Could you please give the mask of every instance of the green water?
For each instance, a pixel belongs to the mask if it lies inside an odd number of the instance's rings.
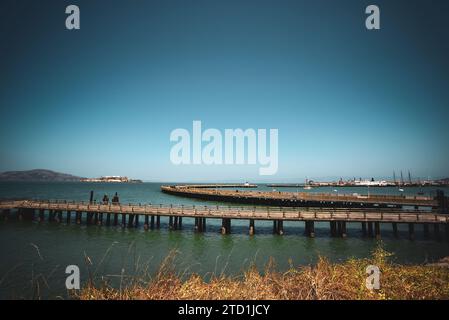
[[[290,264],[299,265],[314,263],[319,255],[325,256],[334,261],[342,261],[350,257],[367,257],[379,241],[362,237],[359,224],[348,224],[348,239],[330,238],[327,224],[316,223],[316,237],[311,239],[303,235],[304,227],[303,223],[288,222],[284,224],[285,236],[273,236],[271,222],[256,222],[256,236],[248,237],[248,221],[233,221],[231,235],[219,235],[221,221],[208,219],[207,232],[203,234],[194,234],[192,219],[183,219],[183,231],[168,231],[168,218],[162,218],[160,230],[144,231],[142,225],[136,229],[113,227],[86,226],[13,221],[0,221],[0,298],[31,298],[39,296],[45,298],[67,297],[65,286],[65,266],[70,265],[79,265],[82,282],[88,281],[90,274],[99,280],[104,275],[117,287],[133,274],[142,274],[143,268],[152,275],[170,251],[177,250],[176,266],[179,272],[187,275],[193,271],[209,277],[213,273],[237,274],[251,263],[255,263],[261,270],[271,256],[275,259],[280,270],[285,270]],[[211,204],[204,201],[182,198],[160,193],[160,184],[152,183],[134,184],[66,183],[0,183],[0,198],[66,199],[71,200],[88,200],[90,190],[94,190],[98,202],[106,192],[110,197],[117,191],[122,203],[185,204]],[[391,225],[382,225],[382,242],[386,249],[393,253],[395,261],[403,263],[420,263],[434,261],[449,255],[449,244],[444,237],[444,230],[441,230],[441,239],[432,234],[427,240],[423,236],[421,226],[416,226],[416,240],[408,240],[407,228],[400,227],[399,240],[393,237]],[[432,188],[411,188],[404,191],[408,194],[423,192],[427,195],[436,193]],[[401,193],[395,188],[370,188],[371,193]],[[337,188],[339,193],[367,193],[363,188]],[[316,188],[312,192],[335,192],[333,188]],[[272,189],[260,186],[261,191]],[[296,191],[296,187],[283,190]],[[444,193],[449,194],[447,187]]]

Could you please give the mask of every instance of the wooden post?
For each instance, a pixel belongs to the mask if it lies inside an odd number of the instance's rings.
[[[110,226],[111,214],[109,213],[107,213],[106,221],[106,225],[109,226]]]
[[[408,224],[409,226],[409,237],[412,241],[414,238],[414,223],[410,223]]]
[[[194,230],[195,232],[199,232],[199,218],[196,217],[195,219]]]
[[[45,211],[44,209],[40,209],[39,212],[39,222],[44,222],[44,215]]]
[[[312,237],[312,239],[315,235],[314,230],[314,221],[305,221],[305,233],[308,237]]]
[[[337,236],[341,237],[342,233],[342,222],[340,221],[336,221]]]
[[[114,220],[113,225],[116,226],[118,225],[118,213],[114,213]]]
[[[67,218],[66,223],[69,224],[70,224],[71,220],[71,211],[68,210],[67,213]]]
[[[250,219],[249,224],[249,235],[252,236],[255,234],[255,224],[254,219]]]
[[[362,235],[365,236],[367,235],[367,227],[366,222],[363,222],[361,223],[362,227]]]
[[[137,228],[139,225],[139,214],[136,214],[135,217],[135,222],[134,226]]]
[[[76,224],[80,225],[82,220],[82,212],[76,211]]]
[[[145,218],[144,229],[147,230],[149,229],[149,216],[147,215],[145,215]]]
[[[178,223],[178,227],[181,231],[182,227],[182,217],[179,217]]]
[[[373,237],[373,223],[371,222],[366,223],[368,224],[368,235],[369,237]]]
[[[342,221],[341,224],[342,233],[341,234],[342,238],[346,238],[347,236],[346,226],[346,222],[344,221]]]
[[[150,221],[150,228],[153,229],[154,229],[154,218],[155,218],[153,214],[150,219],[151,223]]]
[[[92,218],[93,214],[90,212],[86,212],[86,219],[87,223],[85,224],[90,225],[92,222]]]
[[[379,222],[375,222],[375,233],[376,239],[380,240],[379,239],[381,238],[380,229],[380,224]]]
[[[99,221],[98,218],[98,214],[96,211],[94,214],[94,224],[97,225],[98,225]]]
[[[222,222],[221,233],[223,235],[227,233],[226,226],[226,218],[222,218]]]
[[[273,220],[273,234],[277,234],[278,229],[277,224],[277,220]]]
[[[231,232],[231,219],[229,218],[222,218],[222,224],[221,233],[224,234],[230,234]]]
[[[169,216],[169,230],[173,230],[173,216]]]
[[[398,231],[397,224],[398,223],[394,222],[392,224],[394,236],[397,237],[398,237]]]
[[[31,208],[26,208],[28,209],[23,209],[22,214],[22,218],[25,220],[33,221],[34,220],[35,210]]]
[[[201,232],[206,232],[206,218],[202,218],[203,220],[201,226]]]
[[[99,213],[98,216],[98,218],[97,225],[101,226],[103,222],[103,213]]]
[[[128,220],[128,228],[129,228],[133,227],[134,215],[135,214],[129,214],[128,217],[129,215]]]
[[[337,234],[337,228],[336,221],[330,221],[330,233],[332,237],[335,237]]]
[[[125,228],[126,226],[126,214],[122,213],[122,228]]]
[[[177,230],[178,228],[178,216],[175,216],[174,219],[173,226],[174,230]]]
[[[283,235],[284,234],[283,225],[283,220],[278,220],[278,224],[277,222],[278,228],[278,233],[279,235]]]

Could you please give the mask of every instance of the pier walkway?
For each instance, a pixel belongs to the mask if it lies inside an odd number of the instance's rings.
[[[168,194],[185,197],[214,201],[239,203],[243,203],[255,205],[267,205],[287,207],[319,207],[364,208],[369,207],[382,208],[395,207],[399,208],[407,206],[418,207],[429,207],[434,208],[447,207],[448,202],[444,195],[436,197],[415,196],[381,195],[337,194],[302,192],[288,192],[227,190],[219,190],[211,185],[208,189],[205,185],[200,188],[194,185],[175,185],[173,186],[161,186],[161,191]]]
[[[202,232],[206,230],[206,219],[221,219],[222,223],[221,232],[228,235],[231,231],[231,219],[249,220],[249,235],[255,234],[255,220],[271,220],[273,224],[273,233],[283,234],[283,221],[290,221],[304,222],[306,234],[311,237],[315,235],[314,222],[329,222],[331,235],[346,237],[346,223],[351,222],[361,223],[363,233],[380,237],[380,224],[391,223],[396,234],[398,223],[408,224],[410,237],[414,236],[414,225],[423,223],[425,232],[432,225],[436,233],[440,226],[444,226],[447,234],[449,230],[449,214],[442,213],[438,210],[410,210],[394,208],[350,208],[292,207],[208,206],[163,205],[123,204],[97,204],[87,202],[63,201],[16,200],[15,201],[0,201],[0,208],[3,217],[6,221],[15,212],[18,220],[36,220],[42,223],[47,217],[50,222],[63,222],[63,212],[66,212],[66,223],[72,223],[72,213],[76,213],[74,222],[78,224],[113,225],[118,225],[120,217],[121,226],[135,227],[139,225],[139,216],[144,218],[144,229],[159,228],[161,217],[169,217],[169,229],[182,229],[182,218],[193,218],[195,222],[195,231]]]

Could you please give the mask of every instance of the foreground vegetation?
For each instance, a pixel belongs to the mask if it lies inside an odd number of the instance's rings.
[[[82,299],[233,299],[251,300],[256,299],[449,299],[449,268],[444,265],[400,265],[390,262],[389,254],[380,248],[375,250],[370,259],[351,259],[342,263],[332,263],[321,257],[315,266],[292,267],[286,272],[276,271],[275,263],[271,260],[262,272],[253,267],[249,268],[238,277],[231,277],[223,275],[213,277],[206,282],[202,276],[194,274],[186,278],[175,272],[174,263],[174,254],[170,254],[161,265],[157,274],[152,278],[145,281],[137,278],[123,288],[113,288],[106,283],[93,285],[93,281],[81,290],[77,298]],[[365,271],[368,265],[375,265],[379,267],[381,272],[380,281],[381,289],[371,291],[367,289],[365,284],[367,275]]]

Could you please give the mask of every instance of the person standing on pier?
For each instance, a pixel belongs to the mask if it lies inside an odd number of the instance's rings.
[[[119,204],[119,198],[117,193],[117,191],[112,199],[112,204]]]
[[[109,197],[105,194],[102,201],[104,202],[102,203],[107,205],[109,202]]]

